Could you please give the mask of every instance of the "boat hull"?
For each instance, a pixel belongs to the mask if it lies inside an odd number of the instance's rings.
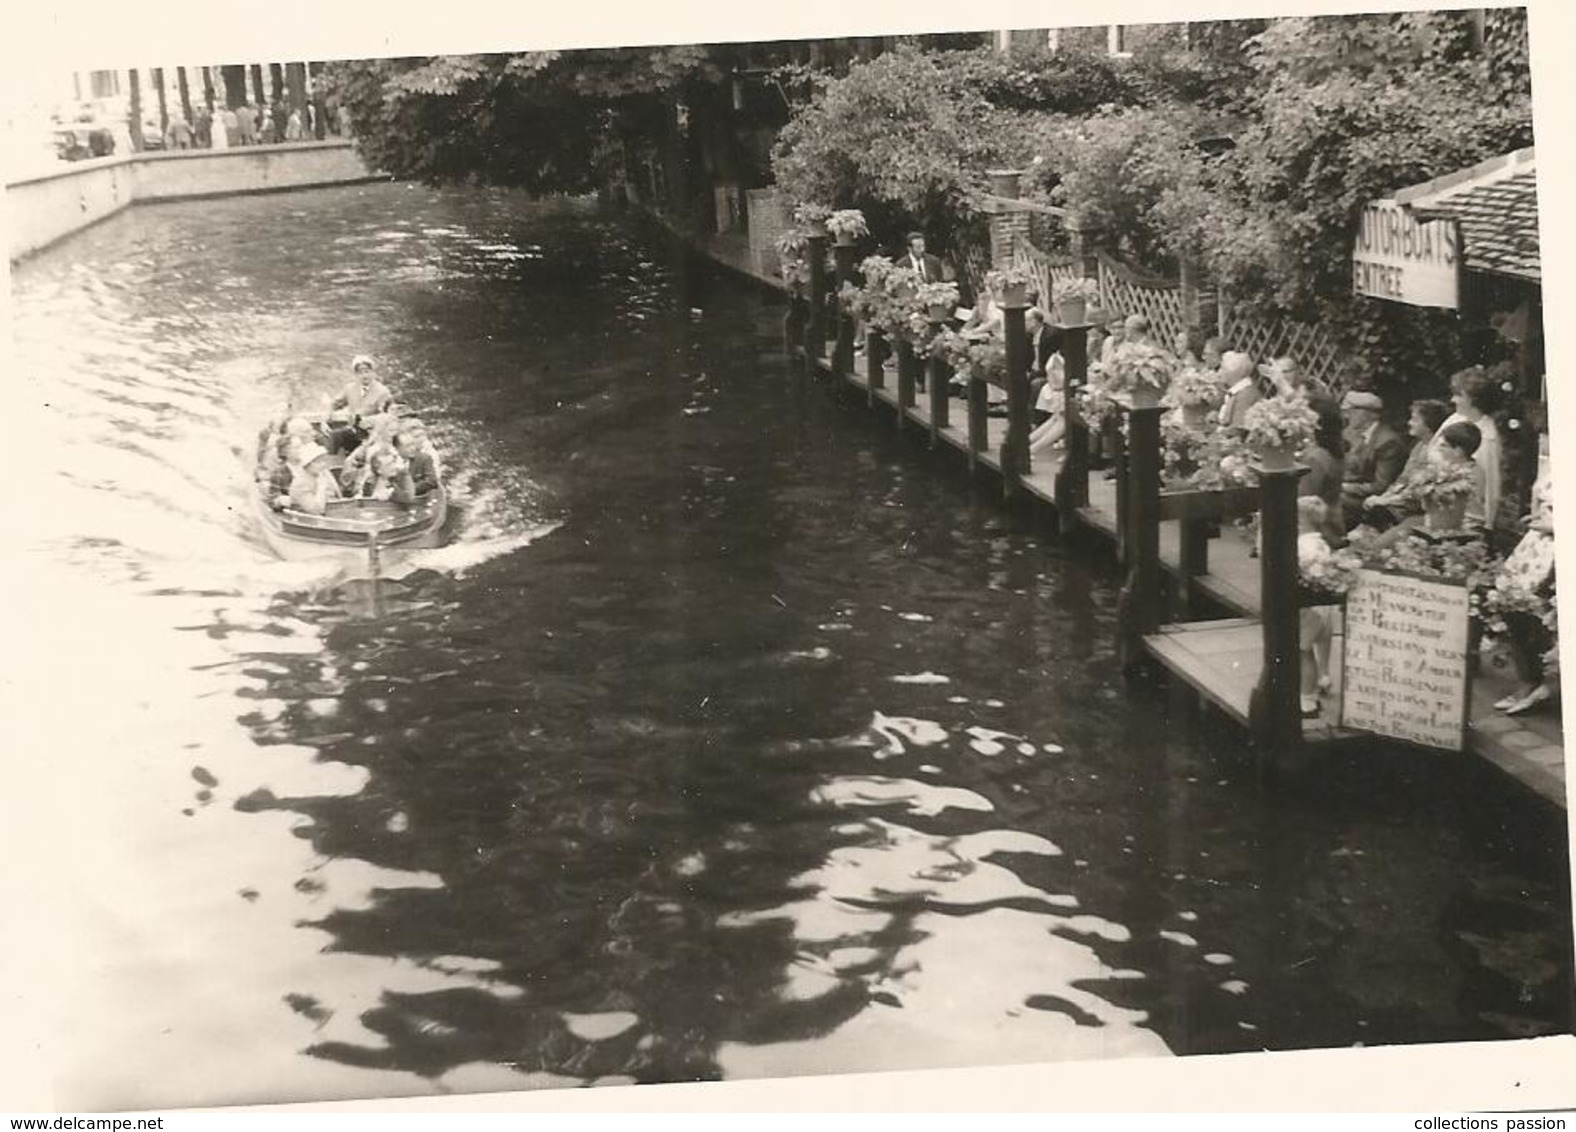
[[[443,546],[448,539],[450,510],[446,492],[441,487],[410,504],[360,499],[331,501],[327,514],[316,516],[289,509],[277,510],[259,496],[255,496],[261,534],[271,549],[282,558],[295,561],[325,559],[342,561],[348,564],[367,563],[374,556],[385,561],[404,552]]]

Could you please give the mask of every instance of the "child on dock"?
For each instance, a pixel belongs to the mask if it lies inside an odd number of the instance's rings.
[[[1333,621],[1330,606],[1304,605],[1300,610],[1300,705],[1303,719],[1317,718],[1320,713],[1319,696],[1331,690],[1330,657],[1333,634]],[[1299,571],[1304,577],[1315,576],[1334,558],[1334,552],[1325,534],[1330,508],[1319,496],[1309,495],[1298,498],[1298,537],[1297,544]]]

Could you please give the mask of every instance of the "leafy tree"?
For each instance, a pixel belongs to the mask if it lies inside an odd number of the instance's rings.
[[[967,79],[964,71],[951,69],[937,56],[903,47],[851,68],[845,77],[826,81],[814,98],[782,131],[773,152],[773,169],[778,186],[793,201],[863,209],[877,239],[892,240],[904,227],[917,226],[944,237],[971,214],[970,197],[985,188],[987,170],[1005,162],[1022,144],[1012,136],[1014,117],[994,107]]]
[[[616,142],[662,129],[672,112],[667,101],[693,82],[715,79],[721,73],[713,49],[703,45],[355,61],[332,64],[324,79],[352,115],[360,148],[371,164],[395,175],[432,182],[467,180],[524,187],[538,191],[584,191],[600,184],[619,148]]]

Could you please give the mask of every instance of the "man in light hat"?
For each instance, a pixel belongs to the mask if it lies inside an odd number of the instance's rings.
[[[289,493],[289,506],[296,510],[317,515],[325,514],[329,500],[341,498],[342,493],[331,466],[331,457],[327,450],[316,444],[307,444],[301,448],[297,467],[291,482]]]
[[[355,356],[351,362],[352,378],[331,405],[335,408],[343,407],[349,410],[356,423],[360,426],[362,419],[382,412],[393,399],[390,391],[378,378],[375,372],[375,361],[365,354]]]
[[[1364,390],[1351,390],[1344,395],[1341,406],[1347,425],[1348,450],[1342,488],[1342,505],[1348,528],[1360,519],[1363,501],[1370,496],[1384,492],[1400,474],[1408,455],[1406,443],[1382,418],[1384,404],[1380,395]]]
[[[1220,384],[1226,388],[1219,415],[1219,422],[1223,428],[1245,429],[1245,418],[1248,408],[1263,398],[1263,393],[1255,378],[1253,358],[1245,353],[1234,351],[1227,351],[1222,355],[1219,373]]]

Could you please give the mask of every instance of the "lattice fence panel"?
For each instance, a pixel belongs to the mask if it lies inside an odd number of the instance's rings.
[[[1154,340],[1168,347],[1188,326],[1182,293],[1179,287],[1145,283],[1125,277],[1103,259],[1099,265],[1099,284],[1102,306],[1127,315],[1140,314],[1148,318]]]
[[[1035,288],[1040,298],[1041,305],[1047,308],[1054,303],[1057,290],[1063,284],[1080,277],[1079,267],[1068,257],[1051,255],[1021,240],[1014,248],[1014,263],[1032,272],[1035,278]]]
[[[1230,347],[1247,353],[1259,360],[1288,356],[1294,359],[1302,370],[1310,376],[1332,387],[1337,384],[1341,359],[1339,351],[1319,327],[1282,320],[1265,321],[1246,317],[1236,317],[1229,320],[1225,337]]]

